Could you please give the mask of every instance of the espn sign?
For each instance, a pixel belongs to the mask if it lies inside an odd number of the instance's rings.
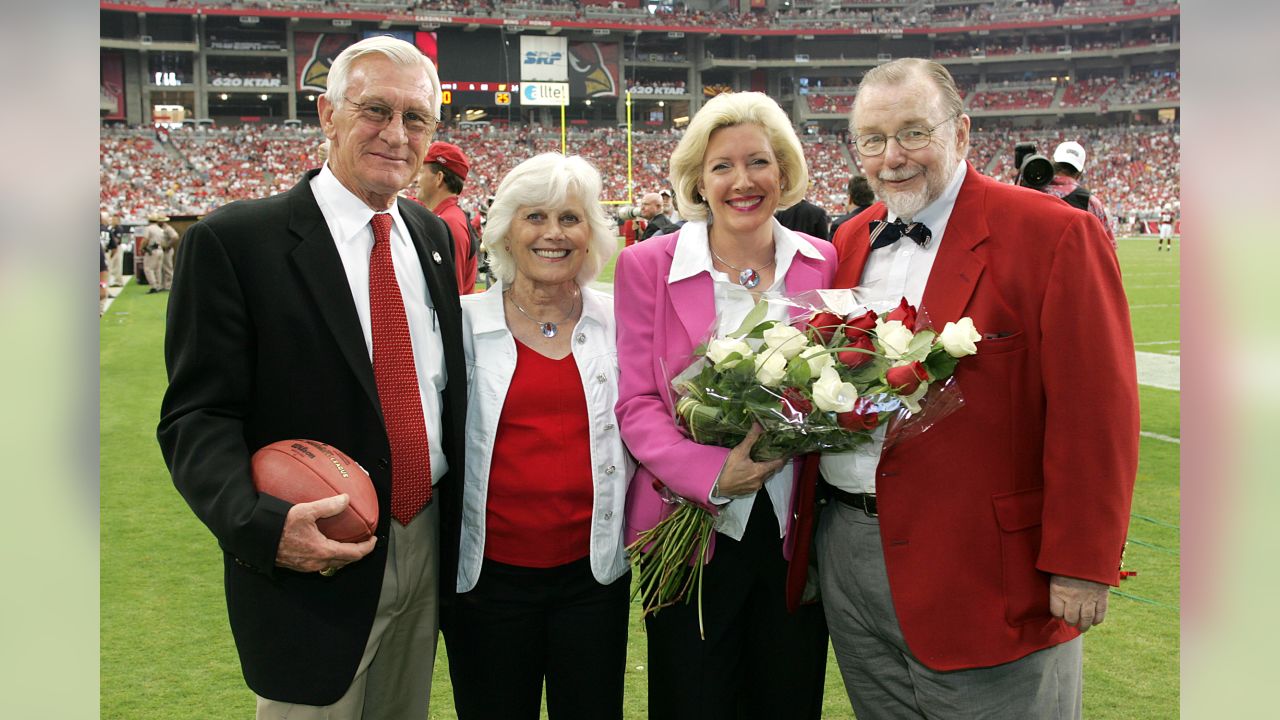
[[[527,106],[560,106],[569,105],[569,83],[526,82],[522,82],[520,86],[520,96],[521,104]]]
[[[568,57],[567,38],[560,37],[521,35],[521,81],[546,81],[564,83],[568,82]]]

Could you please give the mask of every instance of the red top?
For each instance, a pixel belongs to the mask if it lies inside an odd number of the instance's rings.
[[[516,340],[517,363],[498,425],[489,476],[486,518],[485,558],[516,566],[543,568],[558,566],[587,556],[594,496],[588,410],[579,372],[572,354],[560,360],[549,359]]]
[[[466,216],[458,205],[458,196],[451,195],[439,203],[432,211],[443,220],[449,228],[454,242],[454,264],[460,295],[475,293],[478,259],[471,255],[470,237],[468,233]]]

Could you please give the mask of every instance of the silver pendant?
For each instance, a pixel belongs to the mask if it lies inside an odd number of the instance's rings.
[[[747,268],[740,271],[738,277],[739,282],[744,288],[751,289],[758,285],[760,281],[760,275],[754,268]]]
[[[557,324],[553,322],[544,322],[539,325],[541,333],[547,338],[552,338],[557,335],[558,329]]]

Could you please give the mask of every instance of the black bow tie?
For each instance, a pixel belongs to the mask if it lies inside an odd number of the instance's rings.
[[[891,223],[886,221],[871,221],[870,226],[871,250],[875,250],[895,243],[899,238],[905,236],[910,238],[922,247],[927,247],[932,235],[930,230],[925,224],[918,222],[907,224],[898,220]]]

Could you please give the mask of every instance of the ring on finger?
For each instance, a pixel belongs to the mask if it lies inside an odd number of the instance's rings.
[[[338,568],[333,566],[329,566],[319,571],[319,574],[325,577],[332,577],[336,572]]]

